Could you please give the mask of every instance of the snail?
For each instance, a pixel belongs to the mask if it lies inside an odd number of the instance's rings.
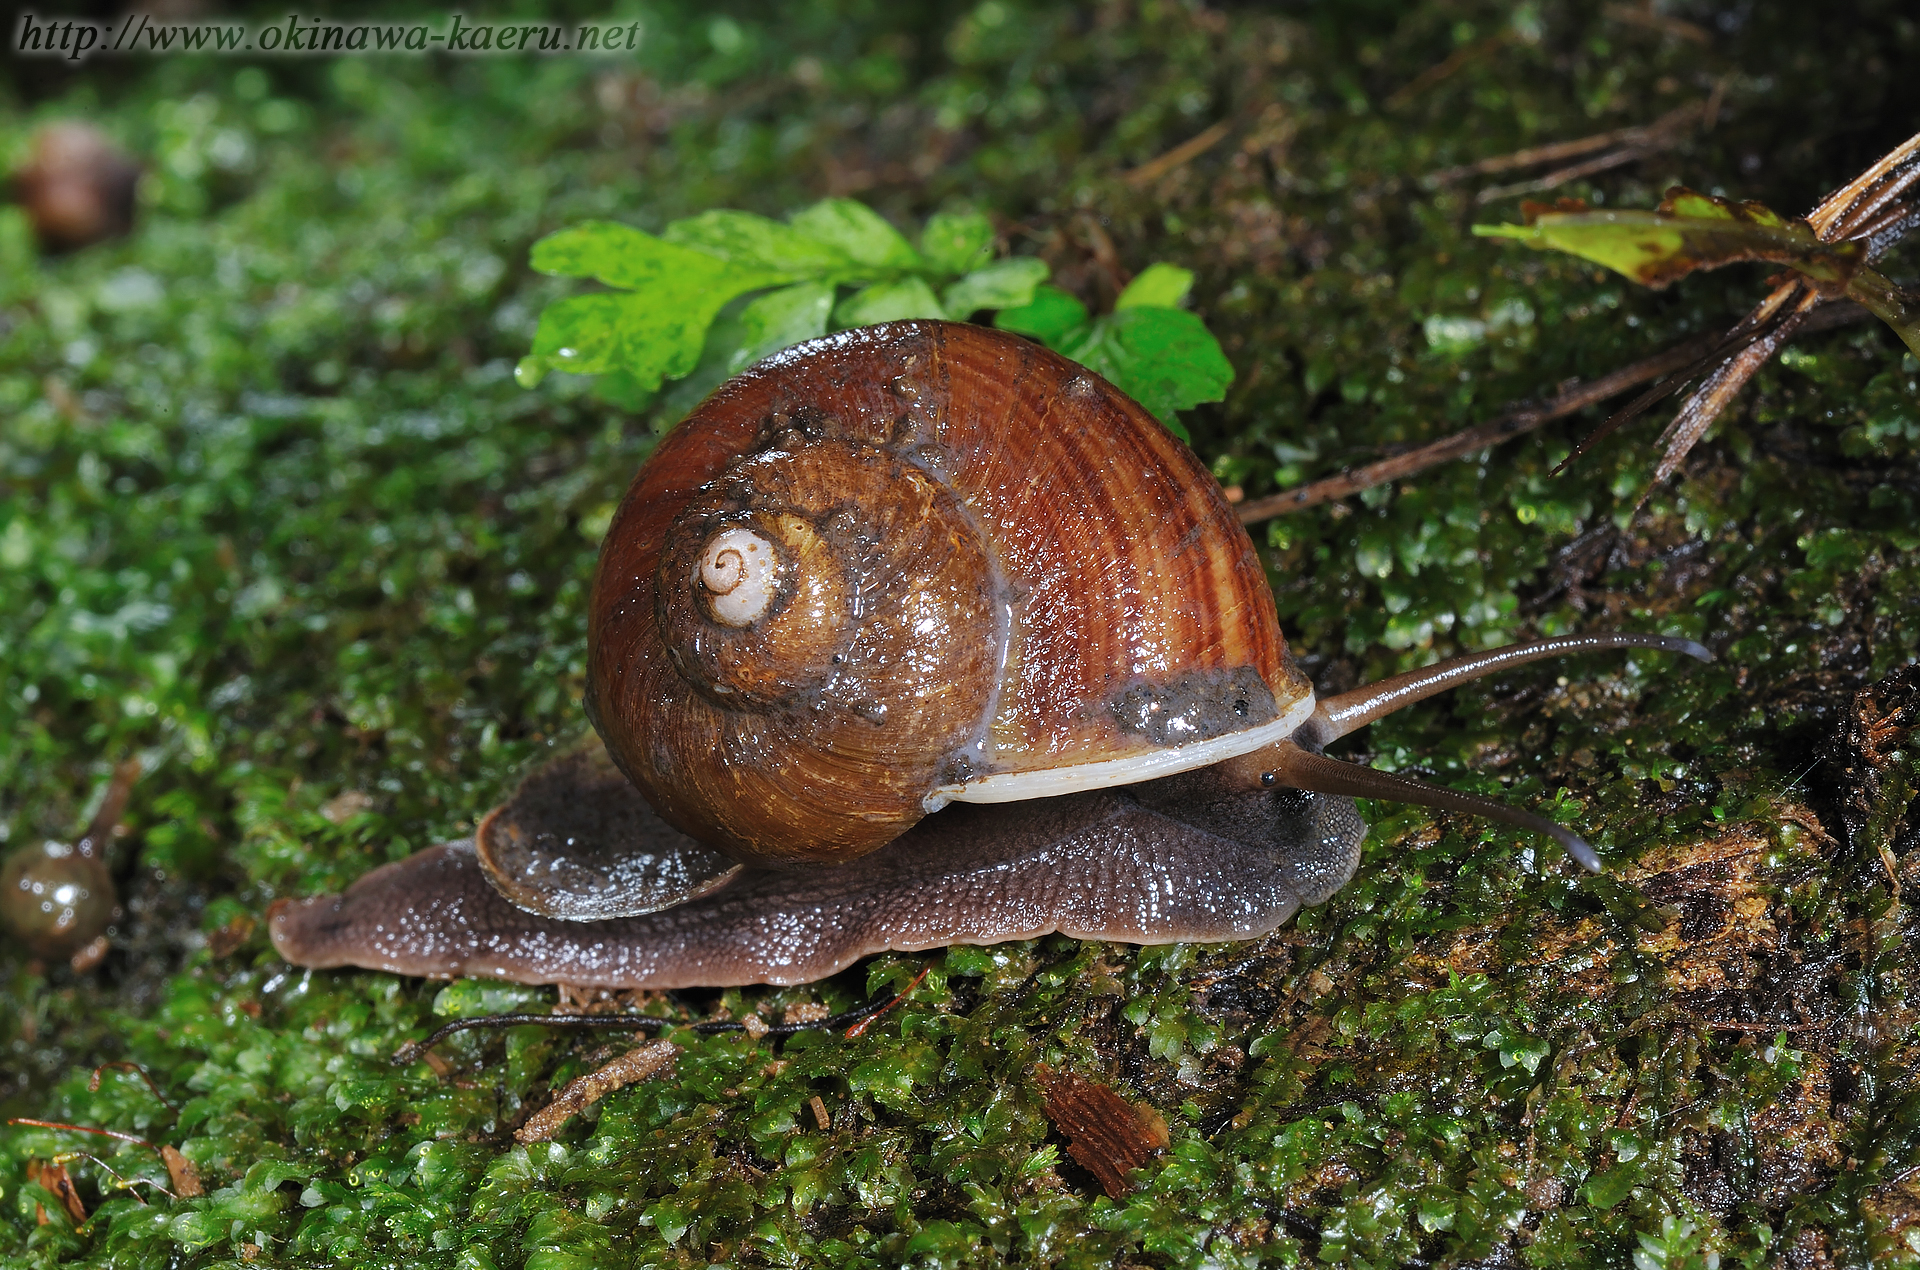
[[[272,939],[289,962],[314,967],[353,965],[416,975],[661,988],[815,981],[870,953],[1063,934],[1138,943],[1247,939],[1270,931],[1351,879],[1366,829],[1351,799],[1358,795],[1466,811],[1547,833],[1590,870],[1600,862],[1578,835],[1528,812],[1326,757],[1323,746],[1384,714],[1466,680],[1546,656],[1640,646],[1710,656],[1692,640],[1637,634],[1578,635],[1462,656],[1321,701],[1288,653],[1260,558],[1209,473],[1154,418],[1098,376],[1022,338],[975,325],[902,321],[795,345],[722,386],[665,438],[637,475],[605,536],[590,602],[586,711],[601,741],[539,769],[465,841],[437,846],[371,872],[341,895],[275,903]]]
[[[81,122],[57,121],[42,128],[33,136],[27,163],[12,179],[15,198],[25,209],[43,246],[50,251],[68,251],[132,231],[141,168],[97,128]]]
[[[106,860],[106,850],[140,771],[140,761],[131,758],[117,765],[100,806],[88,827],[71,843],[50,840],[14,851],[0,866],[0,922],[38,957],[69,958],[76,972],[93,968],[108,950],[107,932],[122,913]]]

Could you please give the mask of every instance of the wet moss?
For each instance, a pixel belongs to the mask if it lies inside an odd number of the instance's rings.
[[[509,376],[554,285],[524,267],[534,238],[592,215],[659,224],[720,204],[778,214],[828,193],[854,193],[904,220],[978,206],[1098,308],[1146,261],[1181,262],[1239,374],[1228,401],[1193,417],[1202,456],[1252,496],[1443,435],[1573,375],[1597,375],[1745,311],[1761,276],[1737,269],[1647,293],[1577,264],[1472,240],[1472,221],[1513,216],[1508,174],[1436,182],[1437,171],[1714,101],[1713,127],[1555,192],[1644,207],[1671,181],[1801,209],[1912,127],[1917,27],[1893,4],[1810,13],[1702,6],[1308,6],[1286,15],[1159,5],[991,4],[927,10],[655,7],[639,60],[153,62],[37,85],[0,111],[7,146],[36,118],[86,113],[153,164],[137,235],[56,260],[36,257],[19,216],[0,210],[0,819],[12,844],[73,833],[122,756],[149,760],[113,856],[128,911],[104,966],[83,976],[0,947],[0,1101],[8,1114],[113,1128],[181,1148],[209,1194],[169,1202],[152,1152],[27,1126],[0,1133],[0,1256],[9,1264],[875,1265],[1628,1264],[1845,1264],[1913,1260],[1920,1245],[1920,1095],[1913,1086],[1913,734],[1864,756],[1855,694],[1920,655],[1920,369],[1888,333],[1858,325],[1806,340],[1761,374],[1672,486],[1647,492],[1651,425],[1628,430],[1551,478],[1590,417],[1259,530],[1292,645],[1321,686],[1335,690],[1469,646],[1613,624],[1703,637],[1721,659],[1685,669],[1654,653],[1524,669],[1378,723],[1346,752],[1529,804],[1583,828],[1615,867],[1597,880],[1518,832],[1382,805],[1355,884],[1270,939],[1243,946],[1138,950],[1057,940],[878,960],[814,988],[697,995],[648,1006],[684,1016],[854,1003],[930,971],[908,1001],[860,1037],[678,1037],[675,1077],[615,1092],[546,1144],[515,1145],[510,1130],[557,1088],[626,1044],[529,1028],[450,1041],[439,1068],[386,1061],[439,1017],[549,1001],[552,994],[287,969],[268,950],[257,918],[271,898],[339,887],[372,865],[466,830],[530,762],[578,732],[585,578],[612,505],[655,433],[570,380],[523,392]],[[1116,1202],[1068,1159],[1029,1073],[1037,1061],[1112,1085],[1164,1115],[1173,1143]],[[75,1231],[26,1163],[82,1148],[143,1185],[134,1199],[96,1162],[69,1161],[93,1215]],[[1154,176],[1124,177],[1220,119],[1225,139]],[[174,1106],[125,1071],[89,1072],[112,1058],[142,1063]]]

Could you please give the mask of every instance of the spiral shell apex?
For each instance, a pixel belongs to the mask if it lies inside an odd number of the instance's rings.
[[[591,608],[588,708],[614,759],[670,823],[739,859],[769,863],[852,858],[889,841],[947,798],[994,800],[1135,780],[1245,752],[1292,728],[1312,707],[1310,690],[1287,660],[1260,561],[1208,473],[1157,422],[1097,376],[1014,335],[958,324],[911,322],[861,329],[796,346],[723,386],[666,438],[635,479],[604,543]]]

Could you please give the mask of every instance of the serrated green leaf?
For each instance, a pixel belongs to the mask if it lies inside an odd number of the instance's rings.
[[[823,282],[804,282],[756,296],[735,313],[723,314],[710,329],[702,355],[694,370],[662,398],[663,407],[670,416],[683,416],[719,384],[772,353],[824,333],[833,304],[834,286]]]
[[[864,326],[884,322],[920,318],[943,319],[947,314],[927,283],[918,276],[871,285],[843,300],[833,315],[835,323],[842,327]]]
[[[1140,307],[1178,308],[1187,299],[1194,281],[1194,273],[1190,270],[1162,262],[1152,264],[1133,279],[1116,300],[1115,310],[1119,311]]]
[[[971,272],[945,290],[940,299],[945,312],[957,319],[963,319],[978,310],[1016,308],[1032,304],[1036,287],[1048,277],[1049,267],[1042,261],[1028,256],[998,261]]]
[[[1674,216],[1648,211],[1545,213],[1527,225],[1475,225],[1475,236],[1509,238],[1539,250],[1558,250],[1596,263],[1650,287],[1661,287],[1691,272],[1746,261],[1761,261],[1788,265],[1829,288],[1843,288],[1864,262],[1864,248],[1859,242],[1821,242],[1803,222],[1771,224],[1729,218]]]
[[[1100,318],[1063,341],[1058,351],[1106,377],[1160,420],[1183,441],[1190,438],[1175,413],[1201,402],[1222,400],[1235,374],[1216,340],[1197,316],[1183,310],[1142,306]]]
[[[710,252],[664,241],[625,224],[596,220],[556,232],[533,244],[529,262],[539,271],[557,276],[592,277],[611,286],[637,291],[659,285],[733,286],[732,295],[789,280],[779,272],[737,265]]]
[[[684,376],[697,365],[707,327],[730,296],[716,290],[663,295],[668,289],[660,286],[645,293],[623,292],[571,297],[550,305],[542,312],[531,352],[516,371],[523,385],[550,368],[580,374],[601,374],[618,368],[631,376],[637,393],[656,390],[664,378]]]
[[[670,223],[662,235],[665,240],[711,253],[735,264],[783,274],[794,280],[802,278],[841,278],[859,276],[862,266],[844,251],[790,225],[743,211],[720,209]]]
[[[729,376],[784,348],[824,334],[833,306],[835,288],[825,283],[807,282],[779,289],[754,298],[739,316],[740,331],[738,348],[728,371]]]
[[[876,212],[857,201],[846,199],[827,199],[804,209],[790,218],[790,226],[871,271],[870,276],[912,271],[925,268],[925,262],[904,237]]]
[[[516,367],[516,379],[529,388],[550,368],[589,375],[621,370],[630,378],[623,395],[637,401],[657,390],[663,378],[683,376],[696,365],[707,331],[719,309],[737,296],[788,280],[787,273],[737,264],[703,250],[664,241],[627,226],[601,220],[561,231],[535,243],[531,263],[544,272],[564,276],[590,276],[626,292],[570,297],[547,307],[542,313],[531,353]]]
[[[1089,312],[1078,299],[1060,288],[1044,284],[1036,287],[1031,303],[1023,306],[1003,309],[994,316],[993,325],[998,328],[1033,337],[1056,349],[1073,333],[1088,323]]]
[[[987,266],[992,260],[994,234],[991,223],[986,216],[976,213],[941,213],[930,217],[922,233],[920,250],[929,267],[943,274],[960,275]]]

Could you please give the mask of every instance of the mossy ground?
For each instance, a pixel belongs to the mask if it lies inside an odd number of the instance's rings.
[[[855,193],[907,224],[945,206],[979,206],[1095,304],[1151,259],[1198,270],[1197,305],[1240,372],[1227,403],[1193,417],[1201,454],[1251,494],[1332,472],[1731,321],[1761,293],[1761,270],[1729,270],[1652,294],[1572,262],[1471,239],[1470,222],[1515,217],[1515,198],[1474,201],[1498,176],[1434,186],[1433,170],[1629,125],[1711,97],[1715,120],[1678,146],[1554,192],[1647,207],[1671,181],[1801,211],[1917,126],[1920,30],[1902,5],[1314,4],[1277,15],[1171,4],[894,6],[852,0],[834,7],[652,5],[639,58],[100,62],[82,74],[16,62],[0,133],[12,145],[37,117],[95,118],[152,163],[138,234],[61,259],[38,259],[16,214],[0,213],[0,814],[10,844],[72,834],[120,757],[148,759],[115,859],[128,911],[104,967],[81,976],[0,946],[0,1108],[147,1135],[199,1162],[207,1198],[142,1204],[87,1159],[71,1161],[92,1217],[77,1231],[24,1173],[28,1159],[91,1149],[123,1174],[165,1179],[144,1150],[33,1128],[0,1131],[0,1261],[8,1265],[794,1265],[1711,1264],[1850,1265],[1920,1259],[1920,1090],[1915,1090],[1913,742],[1821,762],[1860,690],[1920,654],[1920,369],[1886,331],[1861,325],[1809,339],[1761,374],[1675,482],[1634,515],[1654,454],[1648,422],[1549,478],[1591,417],[1259,530],[1293,645],[1324,688],[1528,634],[1619,626],[1694,634],[1721,654],[1710,668],[1647,654],[1525,669],[1377,724],[1351,752],[1525,803],[1583,827],[1615,866],[1595,880],[1525,834],[1379,805],[1365,864],[1345,893],[1257,945],[1138,950],[1062,940],[880,960],[807,990],[731,992],[661,1004],[693,1014],[852,1002],[929,970],[913,998],[862,1037],[682,1038],[676,1076],[614,1094],[549,1145],[513,1146],[515,1119],[621,1045],[530,1028],[450,1043],[446,1075],[386,1058],[433,1021],[440,986],[375,974],[291,972],[267,947],[257,918],[273,896],[314,893],[467,827],[531,762],[580,730],[584,590],[600,529],[654,433],[572,381],[523,392],[510,378],[542,303],[565,290],[524,267],[535,237],[592,215],[659,224],[714,205],[779,214],[825,193]],[[1101,1197],[1039,1115],[1035,1061],[1112,1084],[1163,1113],[1174,1143],[1125,1201]],[[1121,176],[1221,118],[1227,140],[1153,180]],[[449,991],[443,1013],[552,999],[473,983]],[[143,1063],[179,1111],[125,1072],[87,1073],[112,1058]]]

